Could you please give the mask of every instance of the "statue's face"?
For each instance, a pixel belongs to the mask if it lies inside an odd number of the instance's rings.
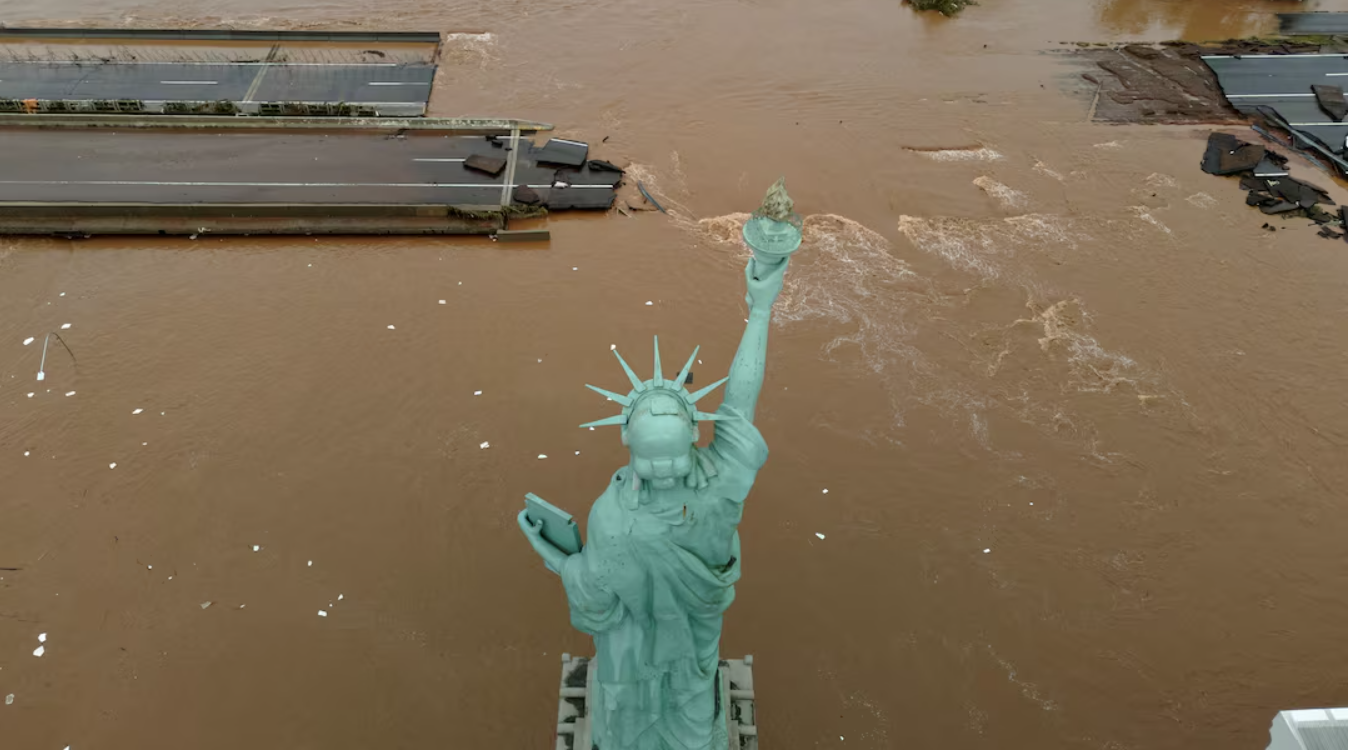
[[[676,405],[653,403],[647,408],[641,408],[633,416],[623,434],[623,440],[631,452],[633,469],[641,480],[656,489],[665,490],[673,488],[693,471],[694,463],[693,446],[697,439],[696,428],[683,410]]]

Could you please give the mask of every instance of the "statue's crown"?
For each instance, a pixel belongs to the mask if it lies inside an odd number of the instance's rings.
[[[621,414],[581,425],[582,428],[612,425],[626,425],[636,406],[642,399],[658,393],[671,395],[681,400],[693,421],[713,421],[721,419],[721,415],[697,410],[696,402],[730,379],[726,377],[695,392],[689,392],[685,384],[700,347],[695,349],[676,379],[668,380],[663,377],[657,335],[654,339],[654,378],[642,382],[614,347],[613,351],[634,388],[625,396],[587,383],[586,387],[621,405],[623,409]]]

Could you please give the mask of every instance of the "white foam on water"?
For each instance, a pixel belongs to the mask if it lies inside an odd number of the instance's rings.
[[[1036,160],[1032,171],[1044,175],[1061,182],[1065,181],[1066,178],[1060,173],[1046,165],[1044,162]]]
[[[1009,187],[987,176],[980,176],[972,182],[998,202],[1003,208],[1012,209],[1024,207],[1028,202],[1028,195],[1023,192]]]
[[[1153,216],[1148,208],[1140,206],[1133,206],[1128,208],[1141,220],[1161,230],[1166,234],[1172,234],[1172,230],[1167,226]]]
[[[1211,209],[1218,205],[1218,201],[1212,196],[1204,192],[1199,192],[1187,197],[1186,201],[1195,206],[1202,209]]]
[[[986,279],[1021,276],[1010,261],[1021,251],[1040,251],[1044,245],[1072,249],[1087,237],[1074,220],[1050,214],[1026,214],[998,219],[971,219],[947,217],[930,217],[900,216],[898,228],[916,247],[942,258],[956,269],[974,273]]]
[[[933,150],[914,150],[914,152],[926,158],[940,162],[996,161],[1003,159],[1003,155],[991,148],[984,146],[979,148],[972,148]]]

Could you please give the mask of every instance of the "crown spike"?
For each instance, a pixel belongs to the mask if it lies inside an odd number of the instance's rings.
[[[653,379],[655,386],[659,387],[663,385],[663,378],[658,340],[658,334],[654,338],[654,372]]]
[[[611,400],[616,402],[625,407],[630,406],[633,402],[632,398],[610,391],[586,383],[586,387],[599,394]]]
[[[640,392],[646,390],[646,386],[638,377],[622,357],[615,347],[613,351],[625,372],[635,391]]]
[[[715,413],[710,413],[699,411],[695,411],[695,421],[721,421],[731,418],[726,415]]]
[[[617,425],[625,425],[627,422],[627,416],[624,414],[614,416],[602,419],[580,425],[581,428]]]
[[[688,398],[688,403],[693,404],[729,380],[728,376],[711,384],[692,394]]]
[[[688,375],[700,349],[698,345],[681,371],[673,385],[675,389],[679,389],[683,388]]]

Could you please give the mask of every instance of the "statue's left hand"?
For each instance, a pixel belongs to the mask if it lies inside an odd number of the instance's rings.
[[[544,561],[546,566],[555,573],[560,573],[568,555],[547,540],[542,535],[542,522],[532,522],[527,515],[527,510],[521,510],[517,518],[519,526],[532,546]]]

